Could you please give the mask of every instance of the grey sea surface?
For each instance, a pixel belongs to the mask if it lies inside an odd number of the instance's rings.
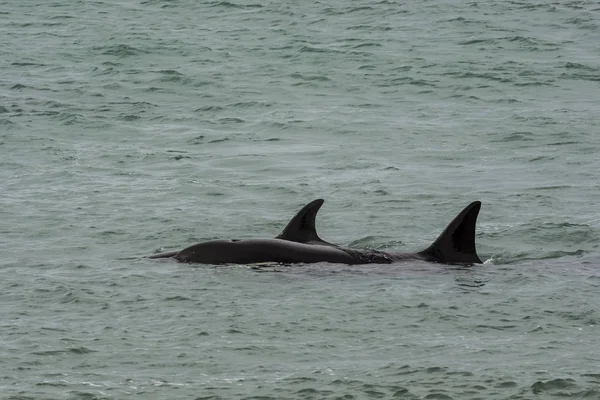
[[[105,1],[0,1],[0,399],[493,399],[600,398],[600,142],[600,4],[596,1],[278,1],[109,0]],[[477,226],[477,246],[484,265],[458,267],[413,261],[391,265],[189,265],[143,258],[156,252],[179,249],[207,239],[275,237],[300,207],[318,197],[326,200],[316,222],[323,239],[358,249],[412,251],[426,248],[462,208],[475,199],[483,203]]]

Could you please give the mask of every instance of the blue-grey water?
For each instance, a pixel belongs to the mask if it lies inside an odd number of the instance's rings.
[[[390,1],[140,0],[72,1],[0,1],[0,399],[493,399],[600,398],[600,4],[596,1]],[[418,262],[388,265],[207,266],[146,259],[142,256],[181,248],[206,239],[274,237],[303,205],[318,197],[327,200],[316,221],[323,239],[350,247],[412,251],[427,247],[453,217],[471,201],[482,200],[476,245],[485,264],[466,268]]]

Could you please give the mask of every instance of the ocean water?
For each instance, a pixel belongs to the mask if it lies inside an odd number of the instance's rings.
[[[592,1],[303,1],[202,1],[178,0],[40,1],[0,1],[0,399],[493,399],[600,398],[600,160],[600,3]],[[485,264],[463,268],[414,261],[393,265],[207,266],[143,258],[156,252],[182,248],[206,239],[274,237],[301,206],[318,197],[326,200],[316,225],[323,239],[354,248],[419,250],[429,245],[453,217],[472,200],[483,201],[477,227],[477,248]]]

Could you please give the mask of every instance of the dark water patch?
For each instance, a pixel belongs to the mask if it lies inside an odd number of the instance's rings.
[[[14,62],[10,64],[12,65],[10,66],[31,66],[42,67],[48,65],[34,62]]]
[[[67,382],[63,381],[54,382],[48,381],[42,381],[44,382],[40,382],[36,383],[36,386],[42,386],[61,387],[68,387],[69,385]]]
[[[324,48],[313,46],[304,45],[298,50],[302,53],[342,53],[342,51],[336,49]]]
[[[114,82],[115,83],[106,84],[102,86],[102,87],[106,89],[117,90],[122,88],[121,84]]]
[[[504,381],[496,384],[495,387],[498,388],[504,389],[517,387],[518,386],[517,382],[511,381]]]
[[[345,13],[347,14],[357,12],[367,11],[371,11],[375,9],[374,8],[370,6],[361,6],[359,7],[355,7],[348,9]]]
[[[563,66],[564,68],[569,69],[574,69],[585,70],[591,72],[596,72],[600,71],[600,68],[590,66],[578,63],[570,62],[566,62]]]
[[[225,138],[215,139],[208,142],[209,143],[213,144],[218,143],[225,142],[231,140],[229,137],[223,137]]]
[[[33,26],[34,24],[35,23],[27,22],[22,23],[14,22],[10,22],[9,21],[8,26],[13,26],[17,28],[21,28]]]
[[[240,4],[228,1],[219,1],[217,2],[209,3],[210,7],[236,8],[237,9],[254,9],[263,8],[263,5],[258,3],[244,4]]]
[[[548,80],[544,81],[540,81],[524,82],[514,82],[514,85],[518,87],[529,86],[553,86],[554,84],[554,80]]]
[[[572,73],[570,74],[564,73],[560,75],[561,79],[582,80],[594,82],[600,82],[600,74],[596,73]]]
[[[591,18],[570,18],[565,21],[566,24],[569,24],[574,25],[581,29],[592,30],[597,30],[598,26],[595,22],[595,20]]]
[[[439,81],[435,80],[428,81],[428,80],[413,78],[414,77],[398,77],[400,78],[395,78],[390,81],[385,83],[385,86],[392,85],[413,85],[418,86],[437,87]]]
[[[192,80],[183,74],[176,71],[161,71],[162,76],[154,82],[173,83],[177,83],[182,84],[188,86],[191,84]]]
[[[240,102],[229,104],[225,107],[230,108],[236,108],[245,109],[258,107],[263,108],[268,108],[273,106],[273,104],[272,103],[253,101],[250,101],[246,102]]]
[[[597,325],[599,321],[600,314],[595,310],[589,310],[582,312],[569,311],[559,312],[549,312],[552,314],[556,314],[563,318],[570,321],[574,321],[581,322],[586,325]]]
[[[424,399],[444,400],[453,400],[453,398],[451,396],[443,394],[444,393],[433,393],[425,396]]]
[[[64,112],[62,112],[58,114],[53,118],[61,122],[65,125],[70,125],[77,124],[82,122],[86,119],[83,115],[74,113]]]
[[[580,142],[574,141],[561,141],[559,142],[549,143],[546,145],[551,146],[557,146],[572,145],[576,145],[580,144]]]
[[[118,118],[123,121],[133,121],[137,120],[141,118],[141,116],[130,114],[120,114]]]
[[[97,352],[97,350],[93,350],[83,346],[81,347],[77,347],[68,349],[68,352],[71,353],[80,355],[83,354],[87,354]]]
[[[46,22],[39,24],[44,27],[52,27],[63,26],[66,24],[63,22]]]
[[[169,157],[170,160],[180,161],[178,160],[186,159],[190,159],[193,157],[182,155],[175,155],[177,156]]]
[[[194,300],[190,298],[185,296],[174,296],[172,297],[168,297],[163,300],[168,301],[187,301]]]
[[[573,187],[570,185],[555,185],[551,186],[542,186],[529,189],[526,190],[529,191],[549,191],[547,190],[554,191],[564,189],[570,189]],[[558,227],[573,227],[577,226],[576,224],[564,223],[562,224],[558,224],[557,228]],[[581,225],[581,227],[586,227],[590,228],[586,225]],[[537,160],[540,157],[536,157]]]
[[[600,373],[596,374],[592,373],[586,373],[581,375],[584,377],[588,377],[591,378],[596,382],[600,383]]]
[[[294,73],[289,76],[296,79],[300,79],[306,81],[322,81],[320,82],[331,81],[328,77],[320,75],[308,76],[303,75],[299,73]]]
[[[518,327],[515,325],[499,325],[495,326],[491,325],[478,325],[473,329],[478,332],[483,332],[491,330],[496,330],[503,331],[513,329]]]
[[[576,387],[576,380],[570,379],[556,379],[548,381],[538,381],[534,383],[531,387],[532,392],[535,394],[539,394],[545,392],[552,392],[561,391],[564,389],[570,389]],[[568,394],[563,392],[558,393],[552,393],[557,395]]]
[[[216,105],[208,105],[194,110],[194,112],[198,112],[217,111],[221,111],[225,109],[225,107]]]
[[[503,142],[524,141],[533,141],[535,136],[533,132],[527,131],[518,131],[502,135],[497,135],[501,137],[500,138],[492,140],[494,142]]]
[[[276,397],[260,395],[258,396],[254,396],[244,397],[240,399],[242,400],[278,400],[278,398]]]
[[[145,54],[146,52],[139,49],[135,47],[124,44],[118,44],[118,45],[95,47],[94,50],[99,51],[104,55],[114,56],[123,58],[138,55]]]
[[[125,64],[122,63],[109,61],[105,61],[100,64],[104,66],[115,67],[121,67]]]
[[[360,70],[364,70],[373,71],[378,69],[378,67],[374,65],[370,64],[365,64],[367,65],[362,65],[356,69]]]
[[[203,395],[199,397],[195,397],[194,400],[225,400],[226,398],[216,395]]]
[[[379,47],[383,46],[379,43],[373,42],[369,43],[364,43],[356,45],[351,48],[356,49],[358,49],[366,47]]]
[[[175,70],[172,70],[168,69],[166,70],[159,70],[154,72],[158,72],[157,73],[169,76],[183,76],[185,75]]]
[[[537,156],[528,160],[528,162],[535,163],[535,162],[544,161],[551,161],[556,159],[556,157],[552,156]]]
[[[144,91],[152,93],[163,93],[167,94],[174,93],[174,90],[172,89],[165,88],[153,86],[146,89],[144,89]]]
[[[482,43],[489,44],[493,44],[497,43],[497,39],[492,38],[489,38],[485,39],[472,39],[459,42],[457,43],[460,45],[469,46],[467,45],[482,44]]]
[[[599,399],[600,397],[600,391],[591,389],[593,390],[587,390],[571,394],[572,399],[573,398],[582,399]]]
[[[395,28],[382,24],[372,25],[360,24],[358,25],[350,26],[344,29],[351,30],[364,30],[372,32],[373,31],[390,31],[394,29]]]
[[[204,135],[200,135],[188,140],[187,143],[192,145],[203,144],[204,142],[205,137]]]
[[[53,350],[37,352],[33,352],[32,354],[40,356],[52,356],[70,354],[75,354],[79,355],[93,353],[98,351],[83,347],[77,347],[75,348],[71,348],[60,350]]]
[[[227,118],[223,118],[217,119],[217,121],[216,122],[220,124],[237,124],[246,122],[246,121],[240,118],[232,117],[225,117]]]
[[[465,72],[449,72],[444,75],[450,76],[461,79],[480,79],[493,81],[503,83],[510,83],[513,79],[506,77],[493,73],[487,73]]]
[[[95,392],[88,392],[82,391],[76,390],[78,391],[69,391],[68,393],[70,397],[69,396],[70,399],[87,400],[101,400],[105,399],[108,400],[112,398],[114,398],[113,397],[107,394]]]

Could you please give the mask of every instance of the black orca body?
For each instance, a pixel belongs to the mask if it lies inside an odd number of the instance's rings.
[[[308,204],[293,217],[280,235],[273,239],[225,240],[213,240],[196,244],[179,251],[175,251],[153,255],[148,258],[163,258],[172,257],[181,262],[209,264],[247,264],[269,262],[290,264],[295,263],[314,263],[323,262],[349,264],[385,264],[408,260],[421,260],[449,264],[467,264],[482,263],[475,249],[475,226],[481,203],[477,201],[470,204],[458,214],[431,246],[424,250],[414,253],[383,252],[372,250],[357,250],[338,246],[324,241],[317,235],[315,225],[316,214],[324,202],[321,198]]]

